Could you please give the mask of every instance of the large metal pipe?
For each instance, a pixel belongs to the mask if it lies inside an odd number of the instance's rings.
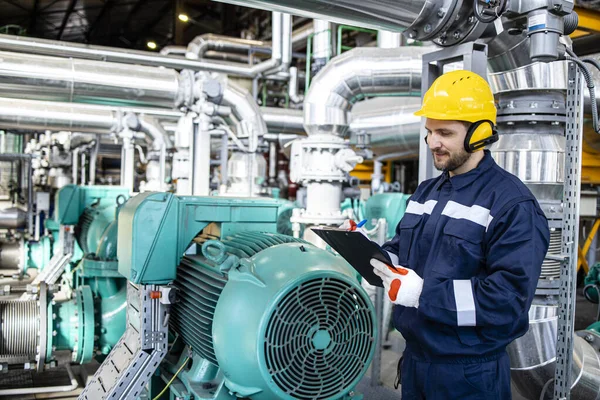
[[[143,66],[163,67],[178,70],[187,69],[197,71],[208,71],[246,77],[254,77],[261,73],[261,69],[237,63],[189,59],[184,57],[158,54],[153,52],[114,48],[110,47],[84,45],[75,43],[33,38],[20,37],[9,35],[0,35],[0,49],[9,50],[14,52],[62,57],[69,57],[115,63],[136,64]]]
[[[350,124],[349,116],[354,103],[368,96],[389,95],[420,96],[422,67],[421,55],[428,50],[417,48],[406,47],[393,49],[365,48],[356,48],[332,59],[314,79],[306,96],[304,104],[304,126],[307,134],[333,134],[341,136],[345,135]]]
[[[21,241],[12,242],[0,241],[0,274],[5,275],[11,275],[18,274],[21,270],[23,266],[24,247],[24,243]]]
[[[228,79],[225,84],[221,102],[220,104],[231,108],[233,117],[232,122],[239,137],[249,137],[253,135],[262,136],[268,132],[267,127],[263,119],[260,108],[248,90]]]
[[[530,329],[526,335],[514,342],[507,348],[511,361],[511,376],[513,384],[522,395],[529,399],[551,399],[553,394],[552,382],[554,378],[556,365],[556,347],[558,323],[558,306],[533,305],[529,312]],[[582,338],[574,335],[573,342],[573,361],[571,375],[571,398],[581,400],[600,400],[600,361],[597,351]]]
[[[360,135],[367,139],[371,149],[376,157],[384,156],[390,154],[403,154],[404,158],[418,157],[420,139],[422,140],[420,131],[421,119],[413,114],[421,107],[415,105],[402,105],[383,107],[370,107],[359,112],[353,112],[350,127],[351,134],[350,141],[354,144],[358,144]],[[368,100],[360,104],[371,102],[375,105],[381,103]]]
[[[366,138],[375,155],[380,157],[392,154],[402,154],[402,158],[413,158],[418,156],[419,142],[421,140],[420,131],[421,118],[413,115],[419,108],[419,104],[382,104],[382,98],[361,101],[352,111],[351,121],[349,129],[350,133],[350,142],[358,145],[360,135]],[[261,112],[269,133],[290,133],[300,135],[305,135],[303,123],[303,114],[301,110],[266,107],[261,107]],[[390,99],[386,98],[384,102],[389,103]],[[415,102],[420,100],[416,97]]]
[[[205,58],[205,53],[211,50],[228,53],[243,53],[247,54],[253,50],[258,49],[266,50],[271,48],[269,45],[262,41],[230,37],[222,35],[210,34],[204,34],[196,37],[188,44],[186,52],[186,58],[191,59],[201,59]]]
[[[177,105],[180,75],[174,70],[170,69],[83,60],[0,52],[0,96],[27,99],[105,104],[110,101],[119,104],[158,106],[172,108]]]
[[[128,113],[150,116],[162,120],[177,120],[182,116],[182,112],[175,110],[139,107],[116,107],[56,102],[0,98],[0,128],[6,129],[29,130],[50,130],[57,131],[61,130],[103,134],[108,134],[120,130],[120,117]]]
[[[119,112],[109,107],[94,107],[90,105],[42,101],[0,98],[0,126],[4,129],[35,130],[63,130],[96,133],[104,134],[117,131],[119,127]]]
[[[299,28],[295,29],[292,33],[292,49],[295,51],[301,49],[306,48],[307,44],[307,40],[314,32],[314,28],[313,24],[309,23]]]
[[[24,228],[26,224],[27,213],[19,208],[14,207],[6,209],[0,210],[0,229],[15,229]]]
[[[301,110],[277,108],[273,107],[261,107],[260,111],[267,127],[268,132],[275,133],[291,133],[305,135],[303,123],[303,113]]]
[[[422,16],[431,12],[437,13],[439,8],[445,4],[440,4],[436,8],[438,1],[414,0],[389,0],[385,1],[371,0],[217,0],[248,7],[284,12],[314,19],[322,19],[344,24],[398,32],[402,31]]]

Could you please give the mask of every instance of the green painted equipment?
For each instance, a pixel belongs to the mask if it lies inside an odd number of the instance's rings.
[[[160,367],[171,372],[162,374],[164,382],[172,381],[164,398],[231,400],[241,397],[259,400],[292,399],[362,399],[353,389],[369,367],[375,348],[376,329],[374,310],[367,295],[356,280],[354,271],[343,259],[300,240],[276,232],[280,202],[268,199],[239,199],[212,197],[181,197],[166,193],[143,193],[129,200],[119,213],[119,271],[130,279],[131,285],[171,283],[177,290],[179,302],[170,306],[170,330],[176,338],[172,346],[171,356],[179,355],[177,364],[165,362]],[[161,388],[154,381],[150,388],[154,397]],[[177,379],[170,379],[180,369]],[[102,375],[94,379],[105,381]],[[142,383],[130,382],[136,387]]]
[[[12,360],[16,357],[28,362],[35,357],[42,364],[52,359],[54,350],[72,350],[72,362],[84,364],[91,361],[94,356],[100,358],[110,352],[125,330],[126,310],[126,279],[117,272],[116,246],[118,238],[117,219],[119,208],[128,195],[127,189],[116,187],[80,187],[69,185],[57,192],[55,219],[48,221],[50,229],[54,224],[75,225],[74,238],[78,244],[71,257],[71,263],[77,263],[76,267],[70,271],[70,263],[63,275],[62,286],[67,286],[69,290],[64,291],[71,299],[64,301],[52,301],[52,293],[47,291],[45,283],[40,284],[39,300],[7,302],[0,304],[0,317],[8,323],[2,325],[2,337],[7,345],[3,352],[0,348],[0,360]],[[25,248],[29,267],[43,270],[57,246],[57,241],[44,236],[38,243],[30,242]],[[24,332],[27,338],[27,346],[21,347],[17,344],[20,332]],[[52,229],[53,237],[57,237],[57,229]]]
[[[171,326],[199,357],[195,362],[206,362],[205,375],[192,372],[184,373],[181,378],[189,392],[200,398],[206,395],[196,385],[210,379],[218,389],[214,398],[235,399],[233,395],[255,399],[336,399],[347,398],[370,364],[374,349],[375,326],[374,311],[367,295],[355,280],[353,271],[344,260],[311,245],[284,235],[254,232],[234,234],[225,239],[204,241],[201,255],[186,255],[180,264],[174,284],[179,290],[181,301],[173,309]]]
[[[378,219],[382,218],[386,219],[388,226],[387,238],[390,239],[395,235],[396,228],[405,212],[407,203],[410,195],[399,193],[382,193],[380,194],[375,194],[368,199],[365,206],[365,219],[367,219],[366,229],[373,229],[376,224]]]

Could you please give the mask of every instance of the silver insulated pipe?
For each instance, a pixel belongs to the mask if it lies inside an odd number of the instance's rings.
[[[412,96],[420,94],[422,69],[421,56],[427,49],[406,47],[393,49],[367,48],[356,48],[341,55],[330,61],[314,79],[306,96],[304,104],[304,126],[308,135],[321,134],[332,134],[340,136],[345,136],[350,125],[350,114],[353,104],[367,96],[390,95],[405,95]]]
[[[180,76],[175,70],[170,69],[84,60],[61,58],[4,52],[0,52],[0,96],[16,98],[54,101],[127,105],[139,105],[174,108],[178,104],[179,84]]]
[[[24,228],[26,225],[27,212],[15,207],[11,207],[11,208],[0,210],[0,229],[15,229]],[[0,106],[0,118],[2,117],[1,108]]]
[[[553,380],[555,375],[558,316],[558,306],[533,305],[529,312],[529,318],[530,328],[528,333],[511,344],[507,349],[511,360],[511,376],[513,384],[526,399],[540,399],[545,400],[552,399],[553,393]],[[577,336],[573,337],[573,361],[571,373],[571,398],[579,400],[600,400],[600,362],[598,351],[593,347],[589,345],[588,341],[594,341],[593,337],[589,338]]]
[[[315,19],[322,19],[355,26],[360,26],[398,32],[409,26],[419,18],[433,10],[437,13],[436,1],[416,0],[387,0],[383,1],[373,0],[283,0],[218,0],[228,3],[249,7],[283,12]]]

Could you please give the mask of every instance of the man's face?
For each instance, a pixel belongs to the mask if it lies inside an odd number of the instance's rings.
[[[462,121],[449,121],[426,118],[427,142],[432,154],[435,168],[439,170],[444,170],[453,171],[461,166],[470,158],[471,154],[464,149],[464,141],[466,136],[468,124]]]

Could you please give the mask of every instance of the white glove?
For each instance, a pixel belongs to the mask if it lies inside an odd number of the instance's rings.
[[[350,219],[347,219],[337,228],[342,229],[348,231],[352,231],[359,232],[369,239],[368,235],[367,234],[362,225],[358,227],[355,221]]]
[[[411,269],[396,265],[392,267],[376,259],[371,259],[370,263],[374,268],[374,273],[382,279],[384,286],[389,298],[392,303],[408,307],[413,307],[418,308],[419,304],[419,300],[423,286],[423,279]]]

